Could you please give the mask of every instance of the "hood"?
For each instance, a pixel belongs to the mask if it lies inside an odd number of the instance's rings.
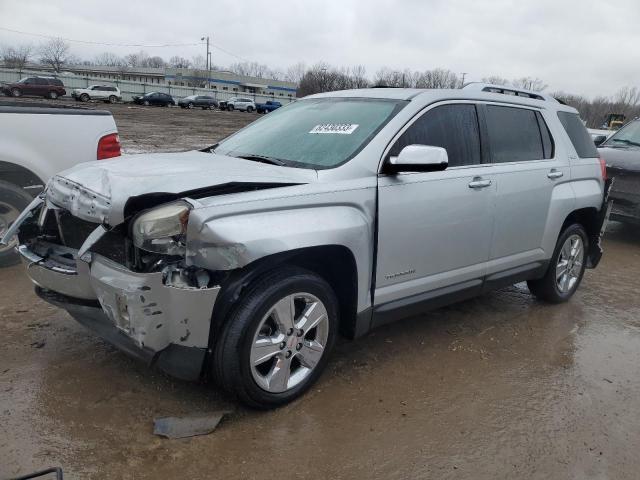
[[[640,148],[628,147],[603,147],[598,149],[599,154],[605,161],[607,167],[622,170],[640,172]]]
[[[314,182],[318,179],[316,171],[312,170],[277,166],[209,153],[193,151],[180,153],[126,155],[116,159],[82,163],[55,176],[47,185],[47,198],[53,203],[70,211],[73,215],[86,220],[115,226],[123,222],[126,216],[136,211],[131,207],[145,208],[184,196],[199,198],[261,188],[269,188]]]

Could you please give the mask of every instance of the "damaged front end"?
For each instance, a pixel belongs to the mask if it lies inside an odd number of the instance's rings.
[[[212,311],[225,273],[212,272],[186,264],[185,237],[191,204],[182,200],[160,205],[138,213],[114,228],[100,221],[104,218],[104,200],[92,198],[92,193],[72,188],[63,199],[59,189],[53,189],[32,203],[16,223],[11,233],[18,231],[19,251],[28,274],[35,284],[37,293],[45,300],[68,311],[74,318],[120,349],[183,379],[194,380],[200,377],[208,346]],[[73,214],[66,207],[70,198],[76,210]]]

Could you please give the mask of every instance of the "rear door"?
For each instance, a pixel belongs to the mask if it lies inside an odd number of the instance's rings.
[[[450,165],[445,171],[381,175],[379,179],[379,205],[378,250],[374,304],[379,311],[393,310],[399,302],[418,303],[445,295],[469,295],[480,291],[489,256],[494,214],[493,207],[496,188],[492,165],[484,164],[480,138],[480,128],[475,104],[468,102],[454,102],[431,107],[418,117],[393,143],[388,156],[396,156],[405,146],[414,144],[440,146],[447,150]],[[387,320],[375,320],[383,324]]]
[[[541,110],[522,106],[495,104],[486,104],[481,107],[482,116],[485,122],[490,153],[498,186],[495,199],[496,211],[487,282],[497,281],[540,267],[544,259],[552,253],[543,251],[543,239],[554,188],[571,179],[567,155],[556,155],[557,149]]]

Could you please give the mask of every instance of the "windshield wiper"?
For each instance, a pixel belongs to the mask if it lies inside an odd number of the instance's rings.
[[[619,142],[629,145],[636,146],[640,147],[640,143],[625,139],[624,139],[613,138],[609,140]]]
[[[267,156],[260,155],[254,154],[248,155],[239,155],[235,158],[241,158],[247,160],[281,166],[285,166],[287,164],[282,160]]]

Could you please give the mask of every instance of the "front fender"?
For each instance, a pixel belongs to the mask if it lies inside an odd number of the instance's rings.
[[[187,247],[187,263],[215,271],[226,271],[238,269],[264,257],[299,249],[329,245],[339,245],[348,248],[352,253],[356,263],[358,279],[358,311],[371,305],[369,296],[373,259],[373,214],[349,205],[332,205],[330,206],[313,206],[266,211],[242,213],[207,220],[194,227],[190,218]]]

